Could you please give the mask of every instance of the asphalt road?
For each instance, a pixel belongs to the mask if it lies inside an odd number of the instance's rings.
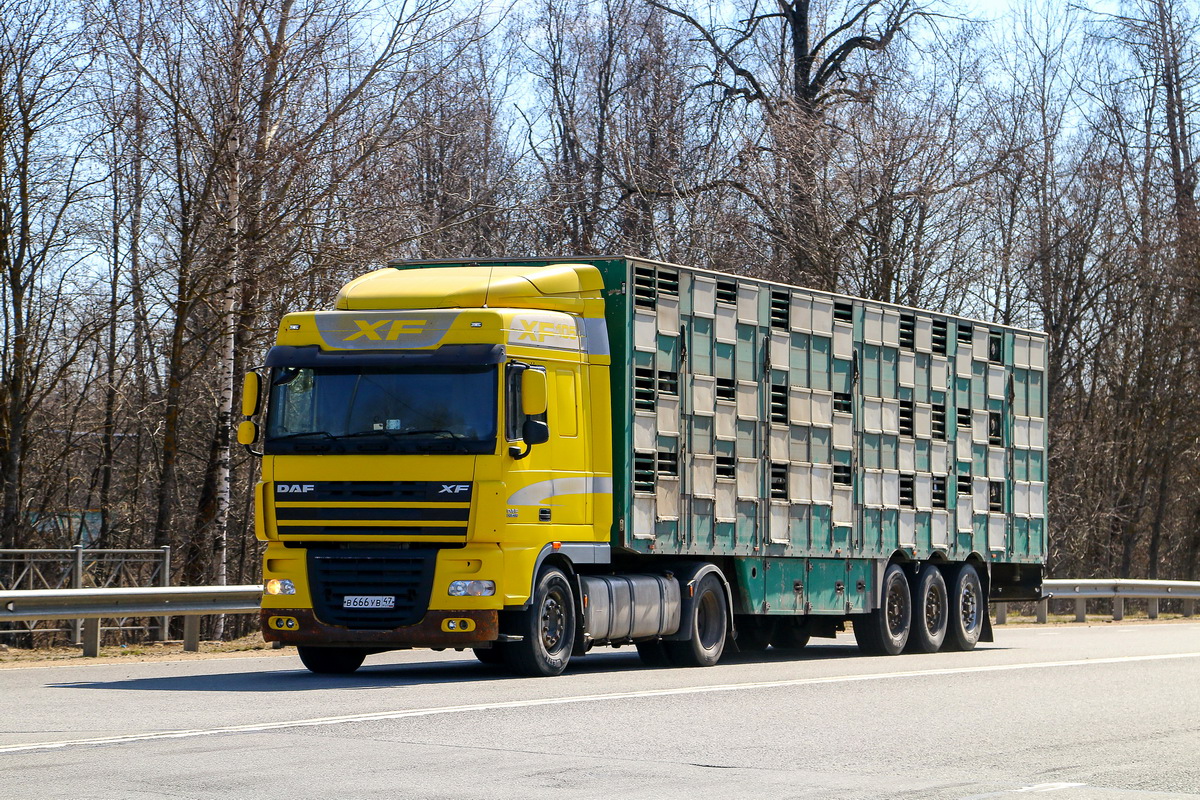
[[[464,798],[1018,798],[1033,794],[1061,799],[1200,797],[1200,623],[1174,623],[997,629],[997,641],[970,652],[869,658],[858,656],[851,637],[819,641],[800,655],[735,656],[710,669],[644,669],[631,648],[595,651],[555,679],[514,679],[463,654],[418,651],[374,656],[352,677],[310,676],[293,655],[200,661],[27,667],[0,671],[0,798],[272,798]]]

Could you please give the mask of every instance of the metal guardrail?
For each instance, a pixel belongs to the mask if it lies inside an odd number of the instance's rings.
[[[1160,601],[1164,599],[1178,599],[1182,601],[1182,610],[1185,617],[1194,616],[1196,600],[1200,598],[1200,582],[1121,579],[1090,579],[1070,580],[1055,579],[1043,581],[1043,593],[1048,596],[1036,604],[1036,622],[1047,623],[1049,600],[1075,599],[1075,621],[1082,622],[1086,620],[1086,600],[1091,599],[1112,599],[1112,620],[1119,621],[1124,618],[1124,604],[1126,599],[1144,599],[1148,601],[1148,618],[1154,619],[1158,618]],[[1007,603],[996,603],[996,622],[1003,625],[1006,621]]]
[[[100,630],[99,620],[103,618],[149,616],[184,616],[184,650],[194,652],[198,650],[200,616],[212,614],[258,613],[262,590],[260,585],[231,586],[154,587],[142,588],[55,589],[0,591],[0,622],[15,622],[54,619],[84,619],[82,638],[84,655],[94,656],[99,654]]]
[[[0,590],[0,623],[58,619],[83,620],[83,655],[98,656],[101,618],[151,616],[185,616],[184,649],[193,652],[198,650],[200,616],[212,614],[255,613],[259,611],[262,589],[260,585],[229,586],[11,590]],[[1037,603],[1036,620],[1043,624],[1047,619],[1050,599],[1075,599],[1075,621],[1085,621],[1087,599],[1113,599],[1113,620],[1124,619],[1124,599],[1146,599],[1149,604],[1149,618],[1157,619],[1160,599],[1182,599],[1184,616],[1194,616],[1196,599],[1200,599],[1200,582],[1111,579],[1085,579],[1081,580],[1045,580],[1042,588],[1048,596]],[[996,624],[1006,624],[1007,603],[996,603]]]
[[[170,587],[171,546],[148,549],[87,548],[82,545],[75,545],[69,548],[0,549],[0,591],[48,589],[66,589],[150,586]],[[69,628],[35,628],[32,623],[21,629],[0,632],[4,634],[69,631],[73,643],[81,643],[81,619],[70,619]],[[168,618],[163,617],[156,620],[158,639],[166,639]],[[129,630],[133,628],[121,625],[116,629]]]

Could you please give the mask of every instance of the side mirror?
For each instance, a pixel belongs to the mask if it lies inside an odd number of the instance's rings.
[[[521,375],[522,411],[527,416],[536,416],[546,412],[548,401],[548,388],[546,374],[539,370],[525,369]]]
[[[251,417],[258,413],[260,404],[261,384],[260,376],[255,372],[247,372],[244,377],[242,400],[242,416]],[[239,427],[239,442],[241,436]]]
[[[526,445],[530,446],[544,443],[549,440],[549,429],[547,423],[542,420],[531,418],[527,418],[524,423],[522,429],[522,438]]]
[[[258,437],[258,426],[252,420],[245,420],[238,425],[237,432],[237,440],[240,444],[248,447],[254,443]]]

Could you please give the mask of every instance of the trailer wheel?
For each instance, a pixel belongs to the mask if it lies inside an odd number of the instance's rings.
[[[944,645],[944,649],[965,651],[973,649],[978,642],[982,631],[987,602],[978,572],[972,564],[962,564],[954,574],[950,596],[948,630]]]
[[[501,644],[498,643],[489,648],[472,648],[474,656],[483,664],[491,666],[497,666],[503,664],[505,659]]]
[[[673,666],[663,640],[651,640],[636,643],[635,647],[641,660],[645,666],[659,668]]]
[[[702,577],[697,584],[689,616],[684,622],[685,629],[691,633],[689,639],[682,641],[668,641],[664,643],[669,658],[675,665],[693,667],[712,666],[718,662],[725,648],[728,626],[728,616],[725,594],[721,582],[716,575],[710,572]]]
[[[948,625],[949,601],[945,580],[936,566],[929,564],[920,572],[912,586],[913,624],[907,647],[910,652],[935,653],[941,648],[946,637]]]
[[[853,627],[855,637],[861,652],[871,655],[897,655],[903,650],[909,637],[912,624],[912,603],[911,592],[903,570],[898,564],[892,564],[887,569],[883,578],[880,607],[854,620]]]
[[[362,664],[367,653],[363,650],[354,648],[345,648],[298,645],[297,649],[299,657],[306,668],[311,672],[317,674],[350,674],[356,671]]]
[[[551,566],[541,571],[528,609],[512,614],[513,631],[523,638],[519,641],[506,643],[503,653],[505,661],[511,669],[519,674],[534,677],[546,677],[562,674],[570,660],[576,632],[575,600],[567,576],[560,569]]]

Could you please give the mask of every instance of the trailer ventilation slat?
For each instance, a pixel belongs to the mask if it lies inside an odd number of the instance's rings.
[[[915,507],[915,475],[910,473],[904,473],[899,476],[899,500],[900,506],[910,508]]]
[[[1003,357],[1003,333],[999,331],[989,331],[988,352],[988,358],[989,362],[997,364],[1002,364],[1004,360]]]
[[[784,500],[788,499],[788,465],[785,463],[773,462],[770,465],[770,495],[772,499],[780,499]]]
[[[899,348],[911,351],[915,349],[915,317],[911,314],[901,314],[899,325]]]
[[[634,406],[636,410],[645,411],[654,411],[656,406],[656,383],[654,370],[649,368],[634,368]]]
[[[735,282],[717,280],[715,295],[717,304],[736,305],[737,301],[737,286]]]
[[[931,323],[932,349],[934,353],[942,355],[947,355],[947,341],[948,333],[946,320],[942,319],[933,319]]]
[[[969,431],[972,427],[972,416],[970,408],[966,407],[957,407],[957,424],[960,431],[965,430]]]
[[[973,326],[969,323],[957,323],[957,340],[960,345],[970,346],[973,341]]]
[[[988,440],[990,445],[1003,445],[1004,441],[1003,436],[1003,418],[1002,411],[989,411],[988,418]]]
[[[835,301],[833,314],[835,321],[849,323],[853,323],[853,305],[848,302],[843,302]]]
[[[671,371],[661,371],[657,373],[657,387],[659,394],[670,396],[678,396],[679,392],[679,380],[678,373]]]
[[[736,459],[732,456],[718,455],[716,458],[716,477],[723,479],[733,479],[736,475]]]
[[[915,427],[914,423],[915,415],[915,401],[911,400],[902,400],[899,405],[898,422],[898,435],[912,437],[915,433]]]
[[[945,476],[937,475],[931,476],[931,485],[932,505],[934,508],[943,509],[947,508],[947,480]]]
[[[990,481],[988,487],[989,512],[1004,512],[1004,487],[1005,485],[1003,481]]]
[[[658,293],[662,295],[677,297],[679,294],[679,278],[677,273],[669,270],[660,269],[657,273],[657,279],[656,284]]]
[[[656,308],[656,282],[654,269],[647,267],[635,267],[634,272],[634,302],[636,306],[651,309]],[[676,295],[678,285],[676,279]]]
[[[833,412],[849,414],[853,412],[853,403],[851,393],[835,392],[833,396]]]
[[[653,493],[655,485],[655,453],[635,452],[633,460],[633,488],[635,492],[642,492]]]
[[[789,329],[790,303],[790,298],[787,292],[772,291],[770,295],[770,327],[775,330],[780,330],[785,331]]]
[[[726,401],[734,401],[736,397],[736,385],[733,379],[716,378],[716,399]]]
[[[786,424],[788,421],[788,389],[786,385],[782,385],[772,384],[770,390],[770,422],[778,424]]]
[[[678,454],[666,451],[659,451],[657,454],[657,474],[672,477],[678,477],[679,473],[679,461]]]
[[[848,486],[852,485],[852,475],[851,466],[847,464],[833,464],[833,477],[832,479],[834,484]]]
[[[933,439],[946,440],[946,409],[944,404],[932,404],[931,423]]]

